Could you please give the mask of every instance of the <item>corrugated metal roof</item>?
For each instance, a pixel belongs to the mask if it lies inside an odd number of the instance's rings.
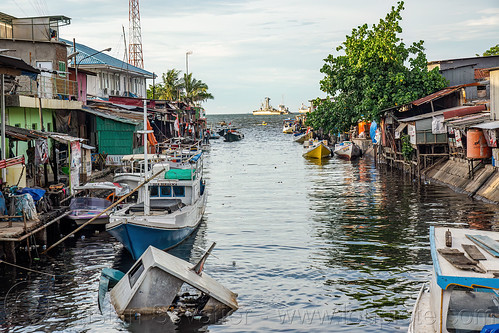
[[[420,115],[402,119],[399,119],[399,122],[409,122],[421,120],[438,116],[443,114],[444,110],[439,110],[441,111],[432,112]]]
[[[474,71],[474,79],[477,80],[485,79],[490,77],[490,69],[486,68],[475,68]]]
[[[4,55],[0,55],[0,67],[7,68],[15,69],[27,72],[36,74],[40,74],[40,70],[31,66],[25,62],[25,61],[20,58],[9,56]]]
[[[491,121],[493,122],[488,122],[472,126],[472,127],[476,128],[485,129],[498,129],[499,127],[499,121]]]
[[[121,112],[118,110],[113,110],[112,108],[108,108],[103,106],[84,106],[81,110],[104,118],[105,118],[124,123],[135,125],[139,124],[143,122],[143,115],[141,120],[141,115],[133,114],[129,112]]]
[[[80,53],[76,57],[76,61],[78,64],[78,66],[83,65],[106,65],[120,69],[124,71],[128,71],[137,73],[147,77],[148,78],[152,78],[154,74],[145,70],[134,66],[111,56],[105,53],[100,53],[90,56],[91,55],[99,51],[82,44],[76,43],[76,51]],[[69,46],[68,53],[73,53],[73,44],[71,41],[67,40],[61,38],[60,41],[65,43]]]
[[[454,127],[460,128],[469,127],[475,127],[475,125],[481,124],[490,120],[490,113],[481,113],[479,114],[475,114],[467,116],[461,117],[457,119],[445,121],[449,126]]]
[[[458,86],[456,87],[450,87],[439,91],[432,94],[419,99],[412,102],[413,105],[418,106],[436,99],[450,94],[460,89],[461,87],[462,86]]]

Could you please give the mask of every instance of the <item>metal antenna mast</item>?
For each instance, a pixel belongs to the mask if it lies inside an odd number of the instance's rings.
[[[139,0],[129,0],[129,63],[135,67],[144,68],[143,60],[142,43],[141,32],[140,19],[139,4]]]

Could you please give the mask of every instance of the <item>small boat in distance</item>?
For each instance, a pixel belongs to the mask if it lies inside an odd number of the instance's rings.
[[[253,111],[253,115],[274,115],[289,114],[289,110],[283,105],[279,105],[279,109],[277,109],[273,108],[270,104],[270,98],[265,96],[265,100],[260,109]]]
[[[288,134],[293,134],[295,125],[295,121],[292,119],[291,119],[288,118],[283,121],[283,133]]]
[[[224,140],[225,142],[229,142],[240,141],[244,136],[243,134],[235,130],[230,129],[232,130],[227,130],[224,136]]]
[[[303,153],[303,157],[321,159],[327,157],[331,155],[331,151],[327,145],[327,140],[320,141],[316,141],[310,140],[304,144],[305,152]]]
[[[351,160],[361,156],[361,151],[359,147],[354,142],[348,141],[343,141],[342,143],[336,144],[334,150],[334,154],[338,156],[339,157]]]
[[[497,278],[499,270],[499,233],[492,231],[439,227],[430,226],[430,247],[433,265],[433,272],[431,276],[429,285],[423,285],[415,303],[408,332],[413,333],[460,332],[496,332],[483,326],[499,324],[499,279]]]

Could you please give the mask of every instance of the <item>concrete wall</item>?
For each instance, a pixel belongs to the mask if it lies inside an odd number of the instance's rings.
[[[499,170],[491,165],[487,165],[483,168],[477,170],[472,179],[468,179],[468,161],[455,158],[451,158],[445,163],[436,166],[428,171],[425,177],[430,178],[448,186],[458,192],[464,193],[490,202],[499,203]]]
[[[36,68],[37,61],[41,62],[51,61],[53,69],[58,69],[58,62],[61,61],[67,63],[67,53],[65,44],[56,41],[38,42],[2,39],[0,39],[0,49],[7,49],[16,50],[3,53],[5,55],[17,57],[21,58],[27,63]]]
[[[41,130],[39,110],[34,108],[14,107],[6,107],[6,123],[11,126],[23,128],[30,130],[31,129]],[[45,109],[42,112],[45,131],[54,131],[53,110]],[[27,158],[26,152],[28,147],[28,143],[23,141],[13,141],[14,145],[12,150],[15,156],[23,155]],[[7,140],[7,148],[9,145],[9,140]],[[51,141],[49,140],[49,146]]]

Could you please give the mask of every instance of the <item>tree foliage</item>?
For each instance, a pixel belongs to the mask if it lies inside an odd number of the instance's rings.
[[[370,121],[379,119],[381,110],[394,106],[404,104],[417,99],[441,89],[447,86],[447,81],[439,74],[438,69],[427,71],[427,60],[424,52],[423,41],[415,42],[407,47],[398,35],[403,32],[399,24],[401,17],[400,13],[404,9],[403,2],[398,2],[384,18],[370,28],[365,24],[353,29],[351,33],[341,45],[337,47],[335,51],[343,51],[343,55],[328,55],[321,70],[325,76],[320,82],[321,90],[327,93],[330,98],[323,100],[315,100],[316,110],[307,117],[307,123],[315,128],[321,128],[326,132],[341,132],[347,130],[361,119]]]
[[[483,53],[483,56],[490,56],[499,55],[499,44],[495,44],[497,45],[493,46]],[[479,56],[478,53],[477,56]]]
[[[181,71],[176,69],[171,69],[162,74],[162,83],[155,84],[154,86],[150,85],[147,94],[148,98],[153,98],[153,87],[154,89],[154,96],[156,99],[160,99],[172,101],[177,100],[192,103],[196,103],[208,100],[214,98],[212,94],[208,92],[208,88],[207,84],[192,77],[192,73],[183,75],[183,77],[180,77]]]

